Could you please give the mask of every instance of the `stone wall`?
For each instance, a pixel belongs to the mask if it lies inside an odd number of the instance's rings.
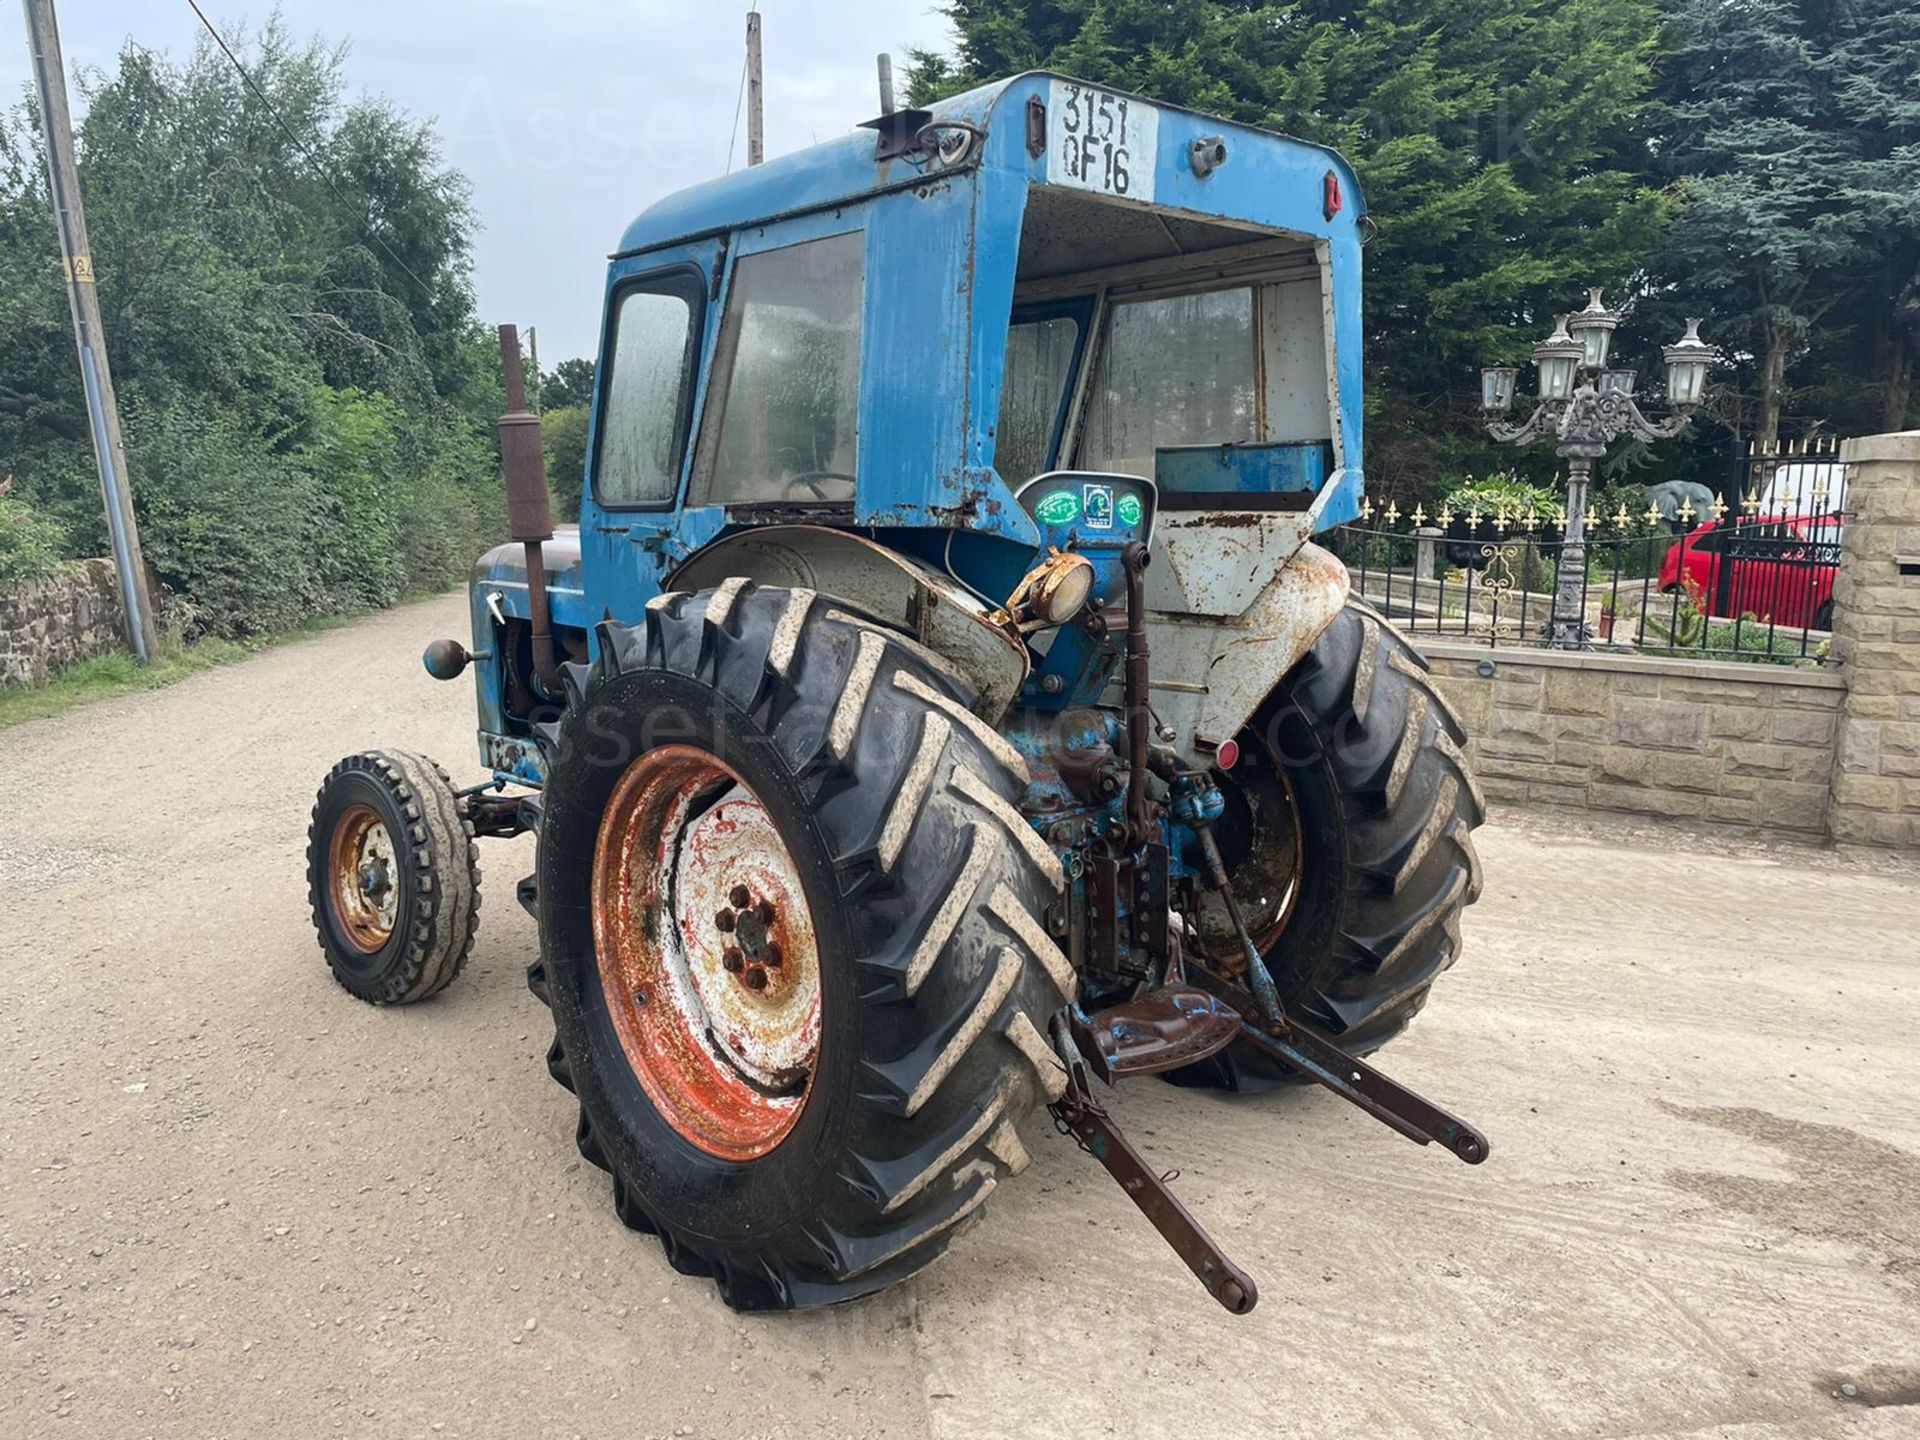
[[[125,649],[124,626],[118,585],[111,561],[96,559],[70,563],[48,578],[11,587],[0,587],[0,685],[43,684],[53,672],[82,660]]]
[[[1829,794],[1845,681],[1829,671],[1755,664],[1690,662],[1588,653],[1500,650],[1419,638],[1446,695],[1462,716],[1470,735],[1469,752],[1489,797],[1506,802],[1566,806],[1676,819],[1716,822],[1813,837],[1826,835]]]
[[[1834,653],[1849,681],[1833,782],[1832,833],[1837,841],[1920,847],[1920,430],[1861,438],[1845,443],[1841,458],[1850,463],[1844,562],[1835,590]]]

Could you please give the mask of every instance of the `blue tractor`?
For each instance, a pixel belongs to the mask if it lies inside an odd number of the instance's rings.
[[[1369,226],[1351,169],[1329,150],[1053,74],[1026,74],[922,109],[893,107],[841,138],[673,195],[639,217],[612,255],[580,524],[552,530],[537,418],[525,412],[517,338],[502,332],[511,409],[501,424],[513,541],[481,558],[471,582],[472,640],[428,647],[432,675],[476,674],[483,781],[459,790],[426,758],[380,750],[342,761],[318,795],[308,864],[323,952],[347,990],[380,1005],[423,1000],[453,980],[477,920],[476,838],[537,832],[537,864],[518,892],[540,927],[530,986],[553,1012],[552,1075],[579,1098],[579,1149],[610,1174],[617,1213],[741,1309],[813,1306],[880,1289],[927,1265],[1029,1159],[1021,1126],[1041,1106],[1111,1172],[1220,1304],[1244,1312],[1257,1292],[1114,1126],[1102,1086],[1138,1074],[1245,1090],[1299,1077],[1326,1086],[1404,1135],[1479,1163],[1486,1138],[1361,1060],[1406,1027],[1460,949],[1459,917],[1482,885],[1470,832],[1484,817],[1459,725],[1416,652],[1311,537],[1356,515],[1362,496],[1361,255]]]

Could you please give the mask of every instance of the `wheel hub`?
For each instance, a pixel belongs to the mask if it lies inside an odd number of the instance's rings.
[[[623,775],[605,812],[597,841],[593,887],[593,920],[600,977],[627,1060],[655,1107],[689,1142],[726,1159],[752,1159],[769,1151],[791,1131],[807,1098],[819,1047],[821,1002],[818,954],[811,916],[797,868],[764,805],[736,772],[715,757],[691,746],[667,746],[642,756]]]
[[[375,954],[388,943],[396,926],[399,897],[398,871],[393,841],[385,823],[371,806],[357,804],[343,813],[336,825],[330,847],[331,898],[336,916],[349,941],[364,954]]]

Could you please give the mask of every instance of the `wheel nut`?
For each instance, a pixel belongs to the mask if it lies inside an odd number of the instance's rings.
[[[744,978],[748,987],[757,991],[765,989],[768,983],[768,978],[765,970],[756,966],[747,972]]]
[[[723,966],[730,973],[739,973],[744,965],[744,954],[737,946],[727,946],[723,954]]]
[[[766,966],[776,968],[782,965],[784,957],[780,946],[777,941],[768,940],[763,948],[762,959]]]
[[[752,902],[752,894],[746,885],[742,884],[732,888],[729,898],[732,905],[735,909],[746,909]]]
[[[772,903],[767,900],[762,900],[757,909],[758,918],[765,925],[770,925],[774,923],[777,913]]]
[[[729,909],[722,909],[715,916],[715,925],[721,932],[731,932],[735,929],[736,919],[734,912]]]

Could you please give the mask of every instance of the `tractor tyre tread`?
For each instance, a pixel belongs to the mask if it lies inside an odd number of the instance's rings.
[[[1040,917],[1065,882],[1058,860],[1014,809],[1026,789],[1025,761],[970,709],[974,697],[945,661],[834,597],[733,579],[707,590],[658,596],[639,625],[603,624],[596,659],[553,738],[538,883],[543,953],[528,981],[555,1014],[550,1071],[579,1098],[578,1149],[612,1177],[615,1211],[628,1227],[656,1235],[675,1270],[712,1276],[727,1305],[747,1310],[810,1307],[870,1293],[909,1275],[945,1251],[1000,1181],[1028,1163],[1016,1125],[1064,1086],[1065,1069],[1040,1036],[1049,1016],[1073,997],[1075,978]],[[729,1233],[679,1196],[665,1204],[673,1145],[644,1153],[626,1106],[627,1061],[584,1017],[598,993],[597,965],[564,870],[589,849],[601,812],[585,801],[582,748],[629,702],[629,686],[662,673],[709,687],[730,717],[771,748],[806,799],[821,853],[839,891],[851,952],[831,954],[820,918],[822,965],[850,964],[854,1075],[842,1092],[841,1145],[803,1214],[763,1235]]]
[[[429,757],[409,752],[385,749],[362,752],[339,761],[324,780],[311,813],[308,842],[309,900],[322,951],[337,982],[359,999],[380,1006],[411,1004],[443,991],[461,973],[478,931],[481,877],[474,828],[462,813],[447,772]],[[385,818],[408,877],[397,926],[398,948],[375,976],[355,974],[355,959],[330,932],[327,894],[330,841],[330,798],[350,775],[374,784],[393,808]]]
[[[1486,820],[1486,801],[1466,759],[1463,723],[1434,681],[1429,664],[1397,626],[1359,599],[1352,599],[1281,687],[1264,720],[1289,709],[1305,725],[1326,813],[1301,816],[1304,829],[1319,842],[1307,844],[1304,862],[1332,892],[1320,909],[1328,921],[1318,934],[1283,932],[1267,957],[1286,1006],[1358,1056],[1372,1053],[1404,1031],[1426,1002],[1433,984],[1461,953],[1460,913],[1480,895],[1483,876],[1471,832]],[[1263,1052],[1242,1041],[1206,1064],[1178,1073],[1178,1081],[1257,1091],[1297,1076]]]

